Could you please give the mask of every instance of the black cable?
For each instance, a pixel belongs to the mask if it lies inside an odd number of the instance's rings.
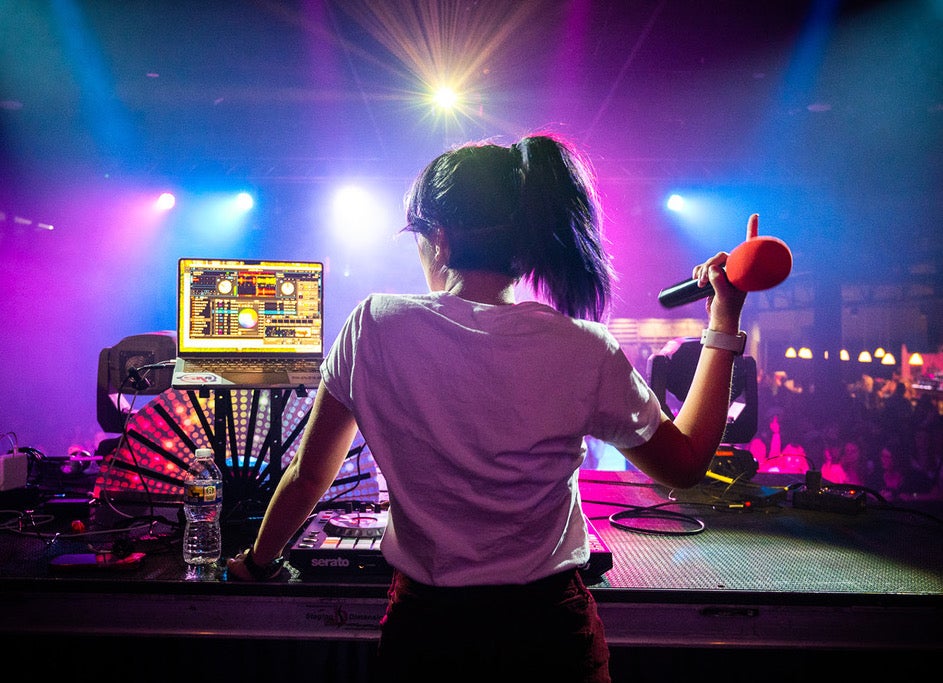
[[[706,524],[700,519],[692,515],[678,511],[663,509],[668,506],[681,505],[706,505],[715,509],[714,505],[706,503],[696,503],[681,501],[673,499],[646,506],[612,501],[583,499],[582,504],[591,504],[621,507],[623,509],[605,517],[613,527],[636,533],[652,535],[680,536],[698,534],[706,529]],[[628,518],[664,520],[688,524],[691,528],[672,531],[668,530],[659,530],[649,527],[629,524],[623,521]],[[644,484],[653,488],[658,486],[653,484]]]
[[[677,511],[663,509],[664,506],[682,504],[676,501],[669,501],[664,503],[648,506],[638,506],[622,504],[626,508],[609,515],[608,520],[612,526],[630,532],[649,535],[682,536],[698,534],[706,529],[706,524],[700,519],[692,515]],[[692,528],[675,530],[665,530],[630,524],[622,521],[629,518],[642,519],[662,520],[676,522],[682,525],[688,524]],[[599,501],[583,501],[589,503],[594,503]]]
[[[917,509],[904,506],[893,505],[878,491],[870,487],[859,485],[844,483],[827,483],[822,486],[831,490],[852,491],[860,491],[875,498],[880,505],[876,508],[883,511],[911,513],[939,524],[943,524],[943,519],[933,514]]]
[[[133,412],[134,405],[142,389],[135,389],[130,401],[128,411],[124,418],[122,429],[119,439],[112,453],[112,458],[116,457],[121,447],[126,444],[132,459],[135,470],[141,473],[140,463],[128,437],[128,431]],[[118,388],[116,402],[119,412],[121,408],[121,400],[124,395],[125,388],[132,379],[132,371],[142,379],[145,378],[138,373],[142,369],[146,371],[156,367],[162,367],[162,364],[151,364],[137,369],[131,368],[128,375]],[[155,506],[152,494],[142,473],[140,480],[151,516],[155,516]],[[108,496],[107,488],[104,484],[102,489],[104,501],[114,513],[124,516],[131,516],[118,510]]]
[[[345,460],[355,457],[357,466],[355,480],[353,486],[339,492],[322,503],[325,505],[329,505],[341,497],[346,495],[357,489],[364,478],[369,478],[369,475],[363,476],[361,468],[361,456],[366,446],[366,442],[349,450],[345,458]]]
[[[706,524],[698,518],[684,513],[668,510],[659,510],[648,508],[641,508],[632,510],[625,510],[614,513],[609,516],[609,523],[617,528],[635,533],[650,535],[675,536],[682,536],[699,534],[706,529]],[[625,523],[620,520],[630,517],[669,520],[692,525],[691,529],[669,530],[660,530],[642,526],[637,526]]]
[[[663,509],[668,506],[705,506],[717,511],[732,511],[743,512],[745,506],[728,502],[727,506],[720,505],[726,501],[724,497],[736,487],[763,491],[768,488],[748,481],[741,481],[741,477],[730,479],[725,477],[719,480],[707,480],[722,487],[721,495],[714,495],[714,502],[683,501],[673,497],[672,489],[668,492],[669,500],[646,506],[610,501],[583,500],[583,503],[617,506],[625,508],[608,516],[608,520],[612,526],[630,532],[650,535],[679,536],[699,534],[706,529],[706,523],[696,516],[679,511]],[[631,518],[669,521],[691,527],[686,529],[672,530],[661,530],[646,526],[629,524],[622,520]],[[593,480],[580,481],[584,483],[615,484],[624,485],[628,482]],[[630,485],[652,488],[663,488],[657,483],[631,483]],[[707,495],[712,495],[705,483],[697,487]],[[787,491],[790,487],[784,487],[783,492]]]
[[[884,504],[877,508],[882,511],[905,513],[911,514],[928,520],[938,524],[943,525],[943,518],[927,512],[918,509],[902,506],[893,505],[884,500]]]

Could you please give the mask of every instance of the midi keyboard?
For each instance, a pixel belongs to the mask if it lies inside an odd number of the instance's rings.
[[[392,569],[383,558],[380,548],[388,514],[385,510],[374,510],[368,505],[365,509],[352,511],[320,510],[295,538],[290,547],[289,562],[305,580],[322,580],[364,582],[387,582],[392,575]],[[586,583],[597,583],[613,565],[612,554],[590,521],[586,519],[590,542],[590,560],[580,571]]]

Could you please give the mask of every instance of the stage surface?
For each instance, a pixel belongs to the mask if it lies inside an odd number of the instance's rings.
[[[943,614],[943,528],[938,503],[889,506],[866,495],[835,511],[795,506],[796,481],[785,477],[732,485],[714,479],[688,491],[671,491],[655,485],[637,472],[585,471],[580,476],[584,510],[612,555],[613,568],[591,582],[612,648],[777,650],[799,652],[818,649],[854,653],[903,650],[940,655],[939,628]],[[67,635],[172,638],[197,636],[216,639],[374,642],[387,588],[382,575],[361,575],[355,566],[347,574],[318,577],[291,566],[280,580],[260,585],[226,581],[225,571],[189,572],[180,556],[179,539],[161,533],[160,524],[145,523],[148,511],[113,520],[100,539],[74,531],[75,509],[64,510],[52,523],[38,511],[7,519],[0,537],[0,631],[9,636],[47,638]],[[56,566],[62,555],[82,553],[106,542],[125,542],[124,551],[144,554],[138,563],[82,568]],[[253,537],[258,520],[247,520],[242,526],[224,527],[225,553],[234,554]],[[84,522],[92,532],[105,516],[100,511]],[[168,520],[176,513],[171,509],[158,511]]]

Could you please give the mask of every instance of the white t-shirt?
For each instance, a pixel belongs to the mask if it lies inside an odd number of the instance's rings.
[[[578,487],[582,437],[588,434],[618,446],[631,447],[647,441],[657,428],[661,409],[656,396],[626,358],[605,325],[573,319],[535,301],[499,306],[471,302],[444,292],[419,295],[371,294],[352,311],[322,366],[322,386],[351,409],[389,488],[390,518],[381,546],[386,561],[421,583],[446,586],[526,583],[585,563],[590,554]]]

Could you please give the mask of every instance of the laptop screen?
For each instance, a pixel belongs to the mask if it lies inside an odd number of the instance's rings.
[[[315,262],[183,258],[178,261],[178,355],[270,355],[321,354],[323,350],[323,263]]]

